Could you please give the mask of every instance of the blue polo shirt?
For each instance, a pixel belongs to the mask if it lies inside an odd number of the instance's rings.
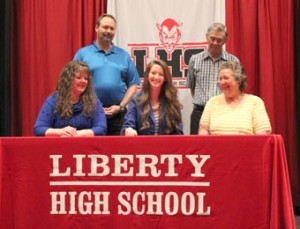
[[[140,85],[140,78],[136,68],[131,58],[128,53],[123,49],[113,45],[110,51],[106,54],[95,42],[91,45],[80,48],[74,56],[74,60],[79,60],[84,62],[88,64],[90,68],[94,83],[95,90],[98,97],[105,107],[106,106],[115,105],[120,104],[128,88],[134,85]]]

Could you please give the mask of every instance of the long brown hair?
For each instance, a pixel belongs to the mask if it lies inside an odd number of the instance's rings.
[[[141,95],[138,99],[141,106],[142,112],[142,125],[141,129],[149,128],[148,120],[150,109],[150,100],[151,96],[150,85],[148,79],[151,68],[155,65],[160,65],[163,69],[165,81],[162,86],[159,97],[160,107],[160,115],[163,110],[165,117],[160,117],[160,120],[164,119],[166,123],[166,127],[165,131],[167,134],[172,132],[175,129],[179,129],[179,126],[182,121],[181,110],[182,106],[178,99],[178,92],[176,87],[174,86],[169,68],[165,62],[159,59],[154,59],[148,63],[144,76],[143,84],[142,89],[143,93]]]
[[[73,89],[72,84],[75,77],[76,73],[80,72],[81,73],[86,73],[88,76],[88,81],[87,86],[85,90],[81,96],[80,99],[83,105],[83,111],[82,113],[86,116],[90,116],[95,109],[96,105],[96,96],[94,90],[92,78],[89,67],[86,63],[79,61],[72,61],[67,63],[61,72],[56,89],[56,92],[58,97],[56,106],[56,110],[62,117],[67,118],[71,117],[73,115],[72,106],[73,106],[71,98]]]

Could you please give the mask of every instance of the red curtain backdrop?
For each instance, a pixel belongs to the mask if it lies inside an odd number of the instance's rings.
[[[106,10],[107,0],[20,0],[11,2],[13,11],[12,16],[13,25],[12,28],[12,58],[11,62],[12,88],[12,135],[21,136],[28,136],[32,135],[32,128],[39,110],[44,100],[55,88],[61,69],[68,61],[72,60],[75,53],[79,47],[92,43],[95,37],[95,23],[98,17]]]
[[[245,67],[248,78],[248,92],[258,95],[264,100],[272,123],[273,133],[281,134],[285,141],[294,203],[298,206],[298,186],[297,155],[295,129],[295,123],[294,56],[293,23],[293,0],[281,1],[283,0],[270,0],[262,1],[258,0],[248,1],[244,1],[226,0],[226,21],[229,31],[229,40],[227,43],[227,49],[237,55]]]

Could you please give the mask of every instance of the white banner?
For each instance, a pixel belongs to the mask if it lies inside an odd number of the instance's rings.
[[[167,62],[174,78],[174,83],[179,89],[179,96],[183,106],[182,112],[184,125],[184,133],[189,135],[190,115],[192,108],[192,100],[189,89],[185,87],[185,78],[187,73],[188,63],[191,55],[198,53],[206,47],[206,32],[208,27],[214,22],[220,22],[225,23],[225,0],[189,0],[185,1],[179,0],[109,0],[108,5],[107,12],[115,16],[117,20],[117,29],[114,43],[128,51],[136,65],[141,77],[142,77],[147,64],[152,58],[158,58]]]

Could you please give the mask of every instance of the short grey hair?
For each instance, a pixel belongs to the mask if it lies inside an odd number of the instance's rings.
[[[223,23],[217,22],[213,23],[207,30],[207,31],[206,35],[207,37],[211,30],[212,31],[224,32],[225,38],[226,41],[228,37],[228,31],[226,27]]]
[[[219,72],[224,69],[230,69],[233,71],[234,75],[236,81],[239,82],[239,88],[241,92],[244,92],[247,86],[247,78],[244,67],[239,63],[237,62],[232,61],[228,61],[223,63],[222,63],[219,68]]]

